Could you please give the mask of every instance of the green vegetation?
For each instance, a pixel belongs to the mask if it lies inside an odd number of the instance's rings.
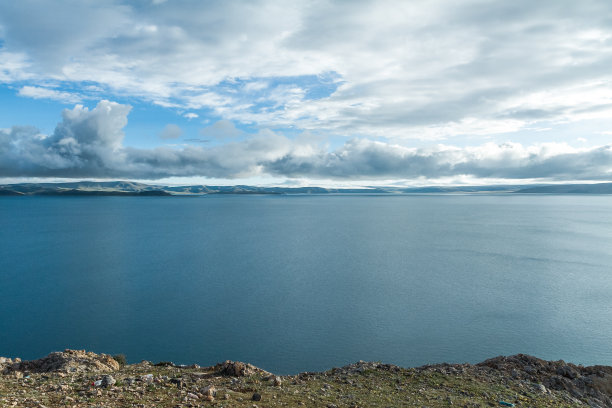
[[[109,387],[91,385],[108,374],[96,373],[64,373],[30,374],[28,378],[8,374],[0,376],[0,406],[86,407],[91,406],[118,407],[252,407],[256,405],[260,407],[437,407],[501,407],[500,400],[518,407],[564,407],[585,406],[587,402],[574,398],[565,390],[542,389],[529,381],[515,379],[502,372],[469,365],[451,366],[445,365],[406,369],[394,366],[375,363],[360,363],[319,373],[305,373],[293,376],[278,377],[262,372],[240,377],[220,375],[215,367],[199,368],[184,368],[168,365],[154,365],[149,362],[123,366],[110,374],[118,381]],[[252,401],[255,393],[261,395],[261,401]]]
[[[120,367],[124,367],[127,363],[126,356],[123,354],[115,354],[117,355],[113,355],[112,358],[119,363]]]

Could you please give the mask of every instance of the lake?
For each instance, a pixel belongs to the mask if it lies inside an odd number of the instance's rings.
[[[440,362],[477,362],[501,354],[528,353],[547,359],[562,359],[580,364],[612,364],[612,196],[488,195],[370,195],[269,196],[214,195],[198,197],[0,197],[0,355],[33,359],[66,348],[125,354],[129,362],[146,360],[208,365],[228,359],[246,361],[278,374],[325,369],[361,360],[373,360],[409,366]]]

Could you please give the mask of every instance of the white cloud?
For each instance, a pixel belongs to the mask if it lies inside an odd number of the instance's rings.
[[[160,132],[159,137],[162,139],[175,139],[179,138],[182,134],[183,132],[181,128],[177,125],[175,124],[169,124],[164,127],[164,129]]]
[[[3,27],[0,66],[0,81],[15,82],[27,78],[40,81],[95,82],[111,93],[141,98],[162,106],[184,109],[208,108],[224,119],[267,126],[285,126],[332,131],[338,134],[366,137],[441,139],[463,134],[484,135],[514,131],[545,121],[551,123],[606,118],[612,114],[612,43],[611,4],[608,0],[562,1],[428,1],[324,1],[291,3],[270,0],[222,2],[156,1],[154,6],[139,6],[120,1],[53,3],[55,19],[50,19],[48,2],[26,0],[0,4],[0,23]],[[340,87],[331,95],[312,99],[296,78],[295,84],[275,80],[320,75],[331,72],[338,74]],[[262,109],[251,94],[273,103]],[[237,78],[246,81],[241,87],[230,88]]]
[[[269,83],[265,81],[252,81],[254,82],[250,82],[246,83],[243,87],[244,92],[250,92],[261,91],[269,87]]]
[[[30,71],[31,65],[25,53],[19,52],[9,52],[1,48],[0,49],[0,83],[5,82],[10,82],[26,80],[34,76]]]
[[[76,103],[82,100],[81,96],[76,94],[63,91],[59,91],[54,89],[32,86],[24,86],[18,90],[18,95],[24,97],[28,97],[36,99],[50,99],[59,101],[65,103]]]
[[[190,112],[183,114],[183,118],[184,117],[190,120],[194,119],[199,117],[199,115],[195,113],[191,112]]]

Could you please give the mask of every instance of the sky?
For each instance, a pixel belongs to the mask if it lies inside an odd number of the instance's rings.
[[[542,0],[310,1],[64,0],[0,1],[0,182],[121,179],[180,184],[326,185],[335,186],[599,182],[612,180],[612,3],[608,0]]]

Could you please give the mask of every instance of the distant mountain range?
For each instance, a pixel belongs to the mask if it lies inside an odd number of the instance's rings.
[[[65,183],[25,183],[0,185],[0,196],[51,195],[84,196],[188,196],[214,194],[413,194],[494,193],[545,194],[612,194],[612,183],[585,184],[545,185],[460,186],[452,187],[441,187],[437,186],[413,188],[399,187],[343,188],[301,187],[262,187],[241,185],[231,186],[211,186],[201,185],[179,186],[170,186],[152,185],[127,181],[98,182],[88,181]]]

